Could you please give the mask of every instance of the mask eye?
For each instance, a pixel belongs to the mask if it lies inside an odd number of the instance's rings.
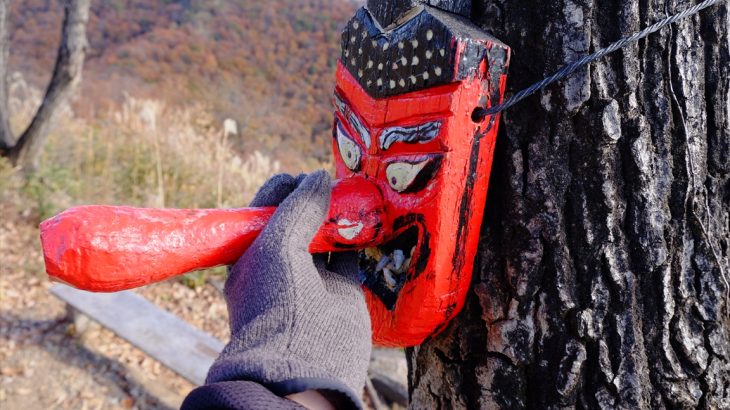
[[[356,171],[359,169],[361,154],[360,147],[350,138],[347,135],[338,122],[337,127],[337,137],[338,149],[341,157],[346,166],[352,171]]]
[[[430,161],[431,160],[427,159],[418,163],[396,162],[388,165],[386,169],[386,176],[391,187],[393,189],[398,192],[404,192],[410,187],[419,174]]]

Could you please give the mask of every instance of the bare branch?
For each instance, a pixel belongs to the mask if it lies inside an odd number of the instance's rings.
[[[43,145],[48,135],[48,128],[55,112],[67,101],[81,79],[83,64],[87,48],[86,27],[89,15],[90,0],[67,0],[63,3],[65,9],[61,40],[52,78],[46,92],[43,102],[28,128],[21,136],[17,143],[10,151],[9,156],[15,165],[20,165],[27,170],[35,168]]]

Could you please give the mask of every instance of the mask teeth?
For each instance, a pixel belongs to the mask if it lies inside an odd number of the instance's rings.
[[[387,285],[390,289],[393,289],[397,284],[397,283],[396,279],[392,276],[392,272],[388,268],[384,268],[383,271],[383,276]]]
[[[396,249],[393,253],[393,266],[395,270],[399,270],[402,267],[405,260],[405,257],[402,250],[398,249]]]
[[[381,257],[376,266],[376,271],[384,270],[383,269],[387,266],[391,266],[388,264],[392,261],[391,260],[387,255]]]
[[[406,273],[411,263],[413,254],[416,248],[414,245],[408,254],[403,250],[395,249],[391,254],[384,254],[378,247],[368,248],[363,251],[367,257],[377,261],[375,271],[382,273],[385,283],[390,289],[394,289],[397,285],[397,280],[394,275]]]

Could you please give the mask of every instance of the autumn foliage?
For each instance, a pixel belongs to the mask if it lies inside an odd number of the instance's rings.
[[[329,154],[329,138],[332,112],[330,101],[341,28],[356,6],[354,2],[338,0],[318,0],[218,1],[192,2],[188,0],[107,0],[93,2],[88,30],[90,49],[88,53],[81,96],[75,104],[75,111],[86,116],[100,115],[109,105],[119,104],[127,93],[137,97],[162,99],[171,104],[203,104],[220,119],[229,117],[239,121],[241,134],[232,146],[242,152],[257,149],[280,158],[307,164],[328,160]],[[11,23],[11,71],[21,71],[32,83],[42,86],[50,74],[58,41],[62,11],[58,0],[26,0],[12,2]]]

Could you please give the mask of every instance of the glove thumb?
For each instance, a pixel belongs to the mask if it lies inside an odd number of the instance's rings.
[[[331,179],[328,173],[324,171],[317,171],[307,176],[298,186],[279,206],[260,236],[265,243],[272,244],[278,243],[292,251],[299,252],[307,252],[310,242],[322,224],[329,210],[331,187]]]

